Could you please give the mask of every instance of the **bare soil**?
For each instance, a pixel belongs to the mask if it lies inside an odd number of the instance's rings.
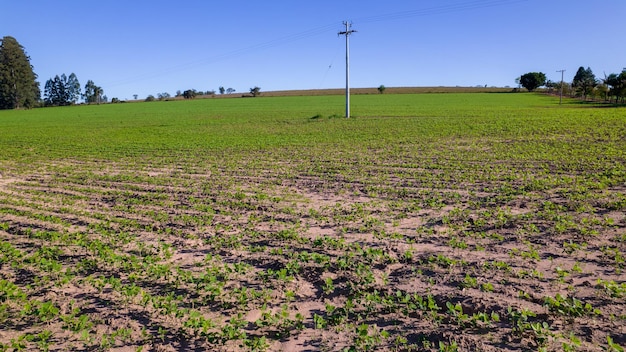
[[[587,190],[583,201],[569,190],[501,191],[494,182],[454,187],[421,186],[417,180],[388,178],[384,181],[331,179],[321,174],[286,176],[274,170],[203,172],[184,173],[178,170],[131,170],[113,165],[101,174],[86,172],[88,165],[80,165],[74,174],[47,173],[0,179],[0,236],[3,246],[0,255],[0,342],[3,350],[108,351],[243,351],[247,350],[300,351],[372,350],[474,351],[561,350],[597,351],[610,350],[609,341],[626,347],[626,282],[624,258],[626,250],[625,184]]]

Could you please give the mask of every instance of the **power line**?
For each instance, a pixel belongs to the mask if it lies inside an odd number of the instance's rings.
[[[119,86],[138,81],[149,79],[176,72],[193,68],[211,63],[227,60],[246,55],[251,52],[257,51],[283,45],[328,32],[336,29],[337,23],[333,23],[301,32],[296,33],[269,41],[217,55],[200,60],[186,63],[169,67],[162,70],[152,72],[111,82],[106,86]]]
[[[334,54],[330,63],[325,71],[321,81],[318,87],[320,89],[322,88],[325,81],[328,75],[333,66],[341,48],[340,46],[337,46],[336,50]]]
[[[479,0],[477,1],[468,1],[460,3],[445,5],[413,10],[403,11],[355,19],[356,22],[363,23],[367,23],[396,20],[413,17],[423,16],[466,11],[483,8],[500,6],[518,3],[526,2],[529,0]]]
[[[147,73],[110,82],[105,85],[110,86],[118,86],[161,76],[207,64],[226,60],[246,55],[252,52],[283,45],[325,33],[336,29],[337,23],[332,23],[272,40],[203,59],[169,67],[164,69]],[[413,10],[397,12],[367,17],[358,18],[354,20],[361,24],[386,21],[392,21],[406,18],[456,12],[460,12],[483,8],[508,5],[530,1],[528,0],[474,0],[452,4]]]

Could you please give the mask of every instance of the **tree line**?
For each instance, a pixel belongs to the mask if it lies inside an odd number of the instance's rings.
[[[24,48],[16,39],[10,36],[5,36],[0,41],[0,109],[10,109],[29,108],[41,106],[64,106],[76,104],[82,97],[86,103],[107,103],[108,99],[104,92],[103,88],[95,84],[92,80],[88,80],[83,89],[77,77],[73,72],[69,76],[64,73],[49,79],[45,82],[42,100],[39,82]],[[216,95],[215,90],[203,91],[198,91],[194,89],[189,89],[182,92],[177,90],[176,97],[183,97],[188,100],[200,95]],[[219,87],[220,94],[231,94],[236,91],[232,88]],[[251,96],[257,96],[261,94],[259,86],[250,89]],[[171,96],[167,93],[158,93],[158,100],[168,100]],[[149,95],[145,101],[153,101],[157,99],[153,95]],[[113,98],[111,102],[119,102],[118,98]]]
[[[616,103],[624,103],[626,98],[626,67],[619,73],[605,74],[603,79],[598,79],[589,66],[585,69],[582,65],[578,69],[571,83],[558,81],[559,82],[548,81],[544,72],[532,72],[526,73],[516,79],[516,83],[525,88],[529,91],[533,91],[544,86],[550,91],[558,91],[570,96],[579,97],[585,100],[590,98],[603,100]]]
[[[77,103],[82,96],[86,103],[96,103],[107,102],[108,98],[103,93],[103,89],[95,84],[92,80],[89,80],[85,86],[84,93],[81,93],[81,87],[77,77],[73,72],[68,78],[64,73],[60,76],[56,75],[54,79],[50,79],[46,82],[44,92],[44,106],[62,106],[71,105]]]
[[[99,103],[108,101],[102,88],[89,79],[82,92],[77,76],[72,72],[68,77],[64,74],[58,75],[46,81],[44,88],[44,97],[42,101],[40,86],[29,57],[16,39],[10,36],[5,36],[0,41],[0,109],[30,108],[42,105],[47,106],[59,106],[75,104],[82,97],[88,103]],[[550,90],[557,90],[571,96],[578,96],[584,99],[593,98],[599,98],[617,103],[626,101],[626,67],[619,73],[605,74],[604,79],[598,79],[589,67],[585,68],[581,66],[577,71],[571,83],[549,81],[544,72],[531,72],[524,74],[516,79],[516,83],[530,91],[544,86]],[[192,89],[182,92],[178,91],[176,96],[181,96],[187,99],[192,99],[198,95],[214,95],[215,91],[202,92]],[[231,88],[218,87],[220,94],[231,94],[236,91]],[[261,94],[259,87],[250,88],[250,95],[242,95],[255,97]],[[158,100],[163,100],[170,97],[168,93],[161,93]],[[149,101],[157,100],[151,95],[145,100]],[[115,103],[120,100],[114,98]]]
[[[193,89],[189,89],[182,92],[179,89],[176,93],[175,97],[177,98],[181,97],[185,99],[193,99],[198,96],[212,96],[216,95],[216,90],[200,91]],[[169,93],[165,92],[163,93],[158,93],[156,97],[151,94],[143,101],[147,102],[168,100],[172,97]],[[242,97],[256,97],[261,95],[261,87],[256,86],[250,89],[250,95],[243,94]],[[231,88],[226,89],[223,87],[219,87],[219,91],[220,95],[227,94],[231,94],[235,92],[235,89]],[[138,95],[134,95],[135,100],[137,100]]]
[[[88,103],[96,103],[105,102],[109,99],[103,94],[104,90],[91,80],[87,82],[83,91],[76,75],[72,73],[68,76],[61,74],[47,80],[44,87],[44,96],[42,101],[40,86],[33,67],[30,63],[30,58],[26,53],[23,46],[14,38],[10,36],[5,36],[0,41],[0,109],[7,109],[30,108],[38,106],[61,106],[75,104],[82,97]]]

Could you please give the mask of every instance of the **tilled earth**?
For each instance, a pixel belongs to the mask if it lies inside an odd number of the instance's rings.
[[[0,177],[0,350],[110,351],[248,351],[334,351],[338,350],[451,351],[553,350],[618,351],[626,344],[626,186],[624,173],[508,164],[493,166],[437,160],[409,166],[401,160],[392,163],[336,160],[292,164],[259,154],[242,161],[239,167],[220,168],[212,164],[181,164],[170,167],[67,161],[19,175]]]

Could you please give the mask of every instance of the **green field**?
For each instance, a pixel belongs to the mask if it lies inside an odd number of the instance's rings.
[[[352,111],[359,121],[323,118],[343,115],[343,96],[302,97],[279,97],[252,99],[211,99],[188,101],[162,102],[147,104],[140,103],[94,106],[80,106],[28,111],[3,111],[1,115],[3,149],[8,151],[26,146],[46,150],[44,157],[66,156],[63,147],[70,148],[75,146],[81,154],[116,159],[117,151],[132,152],[137,149],[154,148],[199,150],[250,147],[264,148],[279,145],[316,145],[320,143],[354,143],[346,138],[366,138],[388,143],[386,134],[396,135],[402,141],[438,137],[446,138],[463,136],[470,138],[486,134],[496,134],[505,138],[517,134],[534,133],[536,128],[551,128],[553,124],[568,123],[579,115],[580,109],[573,108],[551,109],[556,107],[553,98],[521,94],[406,94],[394,95],[354,96]],[[620,116],[619,110],[590,110],[592,117],[615,119]],[[528,126],[544,119],[553,119],[549,126]]]
[[[566,100],[561,106],[557,97],[525,93],[361,94],[352,97],[352,119],[343,119],[343,96],[292,96],[113,104],[0,112],[0,350],[200,350],[312,350],[477,351],[516,350],[619,351],[626,343],[626,110]]]

